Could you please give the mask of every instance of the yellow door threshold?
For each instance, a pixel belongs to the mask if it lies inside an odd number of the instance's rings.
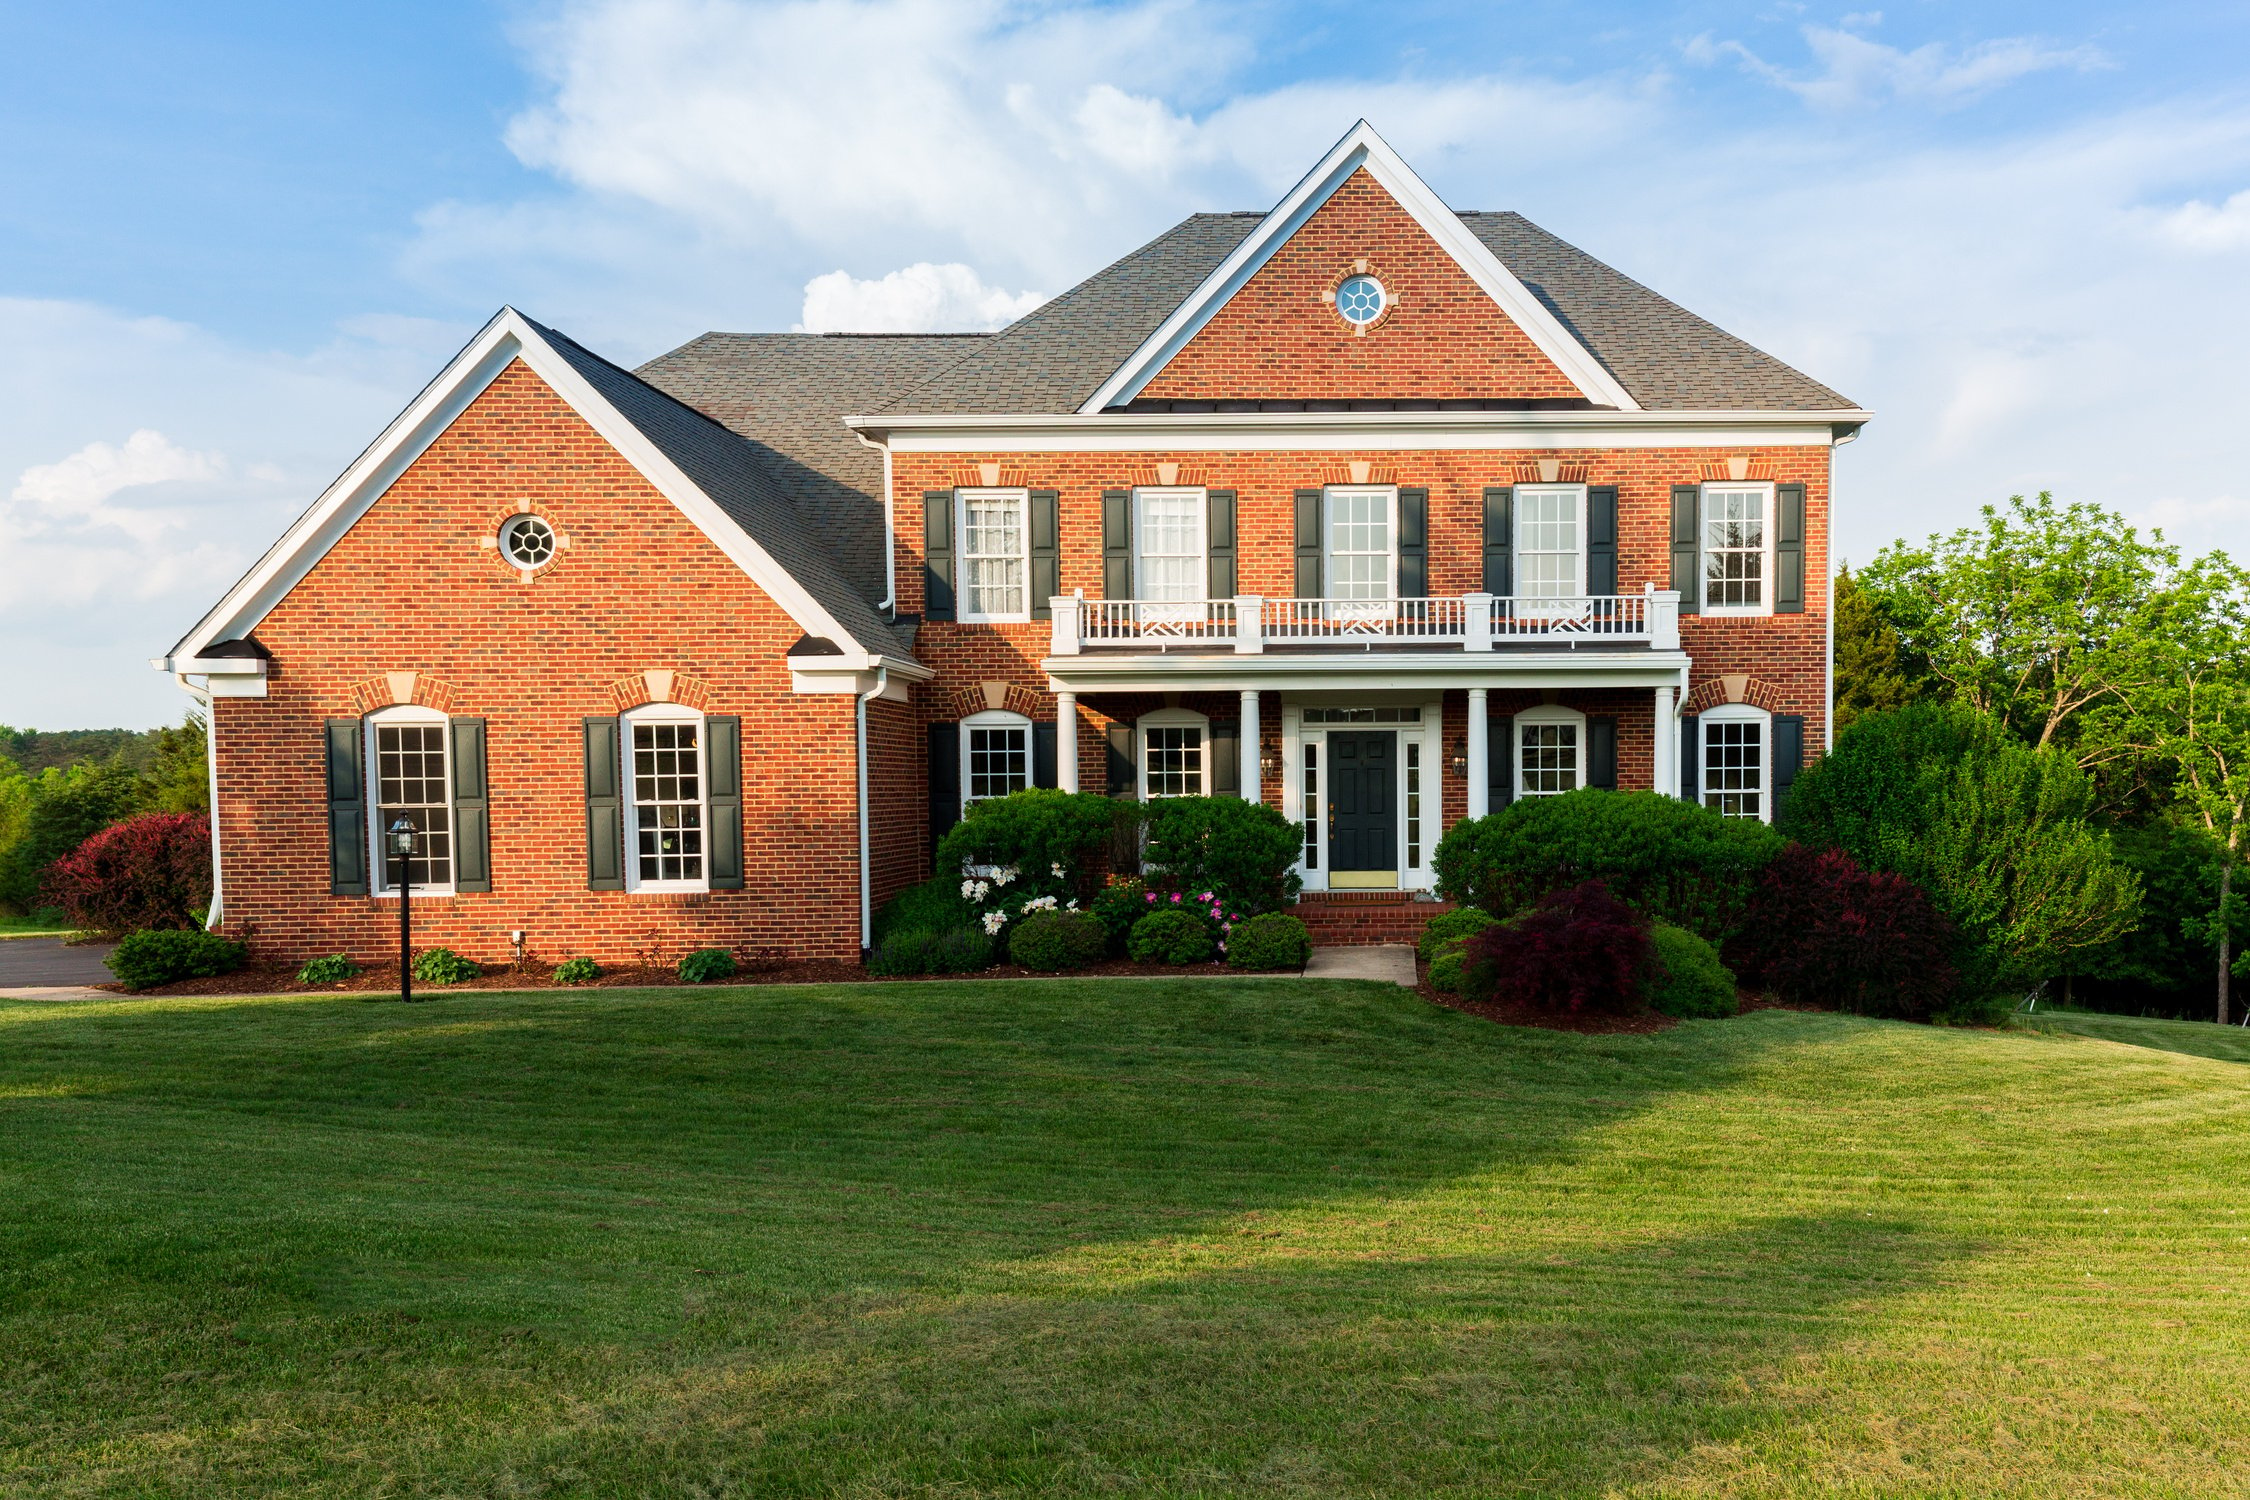
[[[1396,889],[1399,883],[1397,871],[1349,870],[1330,870],[1328,884],[1333,889]]]

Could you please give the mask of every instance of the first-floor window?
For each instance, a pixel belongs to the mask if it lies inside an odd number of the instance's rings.
[[[1027,719],[1012,713],[990,711],[972,717],[963,724],[963,808],[988,798],[1002,797],[1031,786],[1030,724]]]
[[[1705,806],[1726,816],[1771,820],[1768,786],[1769,717],[1761,710],[1732,707],[1708,712],[1699,719],[1701,799]]]
[[[377,715],[372,724],[372,754],[375,788],[373,835],[377,852],[378,890],[396,890],[399,862],[387,852],[387,833],[402,819],[418,831],[417,853],[407,862],[406,882],[417,888],[449,888],[453,880],[447,720],[429,710],[397,710]]]
[[[706,878],[706,834],[701,717],[677,713],[628,716],[625,730],[632,788],[633,887],[701,886]]]
[[[1422,795],[1421,744],[1418,738],[1408,737],[1404,745],[1405,795],[1406,863],[1409,868],[1418,868],[1421,863],[1422,819]]]
[[[1206,727],[1199,724],[1145,724],[1142,730],[1144,750],[1144,796],[1151,798],[1202,795],[1207,791]]]
[[[1574,790],[1584,784],[1584,716],[1568,710],[1535,710],[1517,717],[1518,794],[1525,797],[1555,795]]]
[[[1307,742],[1303,748],[1303,815],[1305,867],[1310,870],[1319,869],[1319,837],[1321,813],[1319,781],[1319,742]]]

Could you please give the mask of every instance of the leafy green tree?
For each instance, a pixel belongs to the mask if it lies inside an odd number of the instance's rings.
[[[2143,893],[2143,917],[2133,930],[2079,957],[2074,997],[2100,1008],[2120,1006],[2137,1011],[2152,1005],[2175,1015],[2208,1007],[2209,958],[2220,940],[2212,925],[2221,907],[2223,850],[2200,823],[2174,819],[2115,829],[2111,838],[2118,857],[2138,877]],[[2238,890],[2232,894],[2226,935],[2237,948],[2250,938],[2250,904]]]
[[[1834,584],[1834,681],[1836,729],[1842,731],[1863,715],[1901,707],[1923,696],[1924,667],[1911,659],[1878,596],[1866,589],[1847,567],[1840,570]]]
[[[145,774],[148,784],[147,805],[151,810],[167,812],[209,812],[208,739],[204,717],[192,709],[181,726],[161,728],[151,732],[152,754]]]
[[[51,768],[28,780],[29,804],[22,818],[21,832],[0,855],[0,903],[21,914],[38,908],[40,885],[47,868],[95,833],[145,807],[146,788],[141,778],[125,765],[114,761],[98,765],[82,763],[68,768]]]

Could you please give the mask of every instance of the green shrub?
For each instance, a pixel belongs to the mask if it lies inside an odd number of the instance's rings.
[[[1087,912],[1043,911],[1026,916],[1009,934],[1009,954],[1012,960],[1025,968],[1047,972],[1084,968],[1105,958],[1109,940],[1101,919]]]
[[[1309,935],[1303,922],[1295,916],[1284,913],[1264,913],[1236,924],[1228,935],[1226,943],[1227,962],[1230,967],[1248,970],[1270,970],[1303,968],[1309,956]]]
[[[1124,955],[1132,926],[1151,909],[1150,893],[1142,880],[1135,878],[1109,883],[1093,897],[1089,910],[1103,923],[1108,941],[1108,950],[1111,955]]]
[[[1302,882],[1295,866],[1303,851],[1302,827],[1271,807],[1232,796],[1162,798],[1147,804],[1144,861],[1152,873],[1151,884],[1167,892],[1214,893],[1229,915],[1248,916],[1282,909],[1295,899]]]
[[[556,967],[553,977],[559,983],[567,985],[583,985],[592,983],[600,976],[601,970],[594,960],[583,956],[568,959]]]
[[[880,940],[869,955],[866,966],[869,973],[886,977],[905,977],[929,973],[932,969],[932,952],[937,935],[934,931],[918,928],[902,928],[891,932]]]
[[[1213,956],[1215,944],[1207,923],[1188,912],[1168,907],[1143,916],[1132,927],[1128,942],[1129,955],[1136,961],[1187,964],[1206,962]]]
[[[1530,907],[1552,893],[1598,878],[1614,897],[1647,917],[1683,926],[1718,944],[1737,929],[1760,872],[1782,850],[1785,840],[1757,820],[1724,817],[1712,810],[1657,793],[1582,789],[1559,796],[1522,798],[1486,818],[1463,820],[1445,833],[1432,858],[1440,894],[1501,918]]]
[[[1098,793],[1069,793],[1050,788],[1028,788],[1003,797],[980,800],[941,838],[936,854],[937,869],[945,874],[975,866],[1014,871],[1016,887],[1030,894],[1074,895],[1076,880],[1110,840],[1118,803]]]
[[[1471,935],[1464,946],[1463,993],[1472,998],[1572,1014],[1590,1011],[1629,1012],[1642,1007],[1655,962],[1647,919],[1611,895],[1600,881],[1589,881],[1545,896],[1535,908]]]
[[[1430,962],[1428,976],[1432,988],[1445,993],[1460,993],[1465,981],[1466,949],[1469,938],[1465,936],[1450,939],[1435,953]]]
[[[893,933],[916,930],[932,933],[967,924],[973,917],[970,905],[960,894],[961,878],[957,873],[937,876],[901,892],[882,908],[875,917],[873,937],[878,946]]]
[[[127,989],[140,990],[181,979],[220,975],[241,968],[248,958],[247,945],[212,933],[171,930],[132,933],[124,937],[104,962]]]
[[[719,948],[707,948],[692,952],[683,957],[678,966],[679,977],[685,982],[699,984],[715,982],[732,977],[736,971],[736,963],[731,950]]]
[[[413,976],[417,982],[433,984],[454,984],[467,982],[481,977],[482,970],[480,965],[449,948],[440,946],[426,950],[416,957],[413,967]]]
[[[929,948],[931,973],[971,973],[990,968],[995,961],[993,938],[978,927],[957,927],[933,935]]]
[[[360,965],[346,955],[340,953],[311,959],[296,974],[297,982],[308,985],[329,985],[347,981],[357,976],[361,971]]]
[[[1736,1015],[1740,1009],[1735,974],[1724,965],[1713,945],[1686,929],[1659,922],[1651,931],[1657,965],[1648,991],[1652,1008],[1662,1014],[1683,1018],[1716,1018]]]
[[[1440,950],[1457,940],[1462,940],[1495,923],[1496,919],[1479,907],[1469,906],[1435,916],[1430,920],[1417,944],[1418,956],[1425,961],[1433,961]]]

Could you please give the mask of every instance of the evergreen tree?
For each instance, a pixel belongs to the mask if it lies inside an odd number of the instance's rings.
[[[1834,707],[1836,728],[1840,733],[1863,715],[1902,707],[1924,695],[1924,684],[1920,663],[1911,663],[1897,631],[1884,614],[1878,598],[1861,586],[1847,566],[1837,574],[1834,593]]]

